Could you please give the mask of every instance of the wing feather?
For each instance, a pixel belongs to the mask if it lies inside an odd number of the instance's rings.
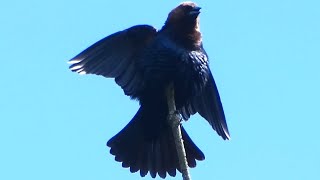
[[[197,112],[204,118],[205,118],[216,132],[224,139],[230,139],[230,135],[228,129],[224,112],[217,87],[211,72],[209,70],[209,74],[208,81],[205,87],[200,94],[194,97],[193,98],[188,104],[181,108],[180,112],[183,118],[185,119],[189,119],[191,115],[195,114]]]
[[[134,95],[141,86],[142,81],[141,76],[136,68],[135,57],[153,40],[157,33],[156,29],[148,25],[138,25],[113,34],[102,39],[80,53],[69,61],[70,65],[70,70],[81,74],[92,74],[101,75],[108,78],[115,78],[117,84],[122,87],[126,95]]]

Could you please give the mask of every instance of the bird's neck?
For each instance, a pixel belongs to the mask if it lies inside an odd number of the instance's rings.
[[[194,50],[199,49],[202,43],[202,37],[200,31],[197,30],[199,29],[191,28],[181,28],[178,27],[174,28],[163,28],[162,31],[170,37],[173,41],[186,48],[192,50]]]
[[[200,31],[199,20],[198,18],[192,21],[179,21],[167,20],[161,31],[162,31],[166,34],[173,40],[177,43],[189,49],[193,50],[197,49],[201,46],[202,42],[202,36]]]

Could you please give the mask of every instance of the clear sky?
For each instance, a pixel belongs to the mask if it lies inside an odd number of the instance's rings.
[[[100,0],[86,1],[65,0],[45,1],[35,0],[23,1],[13,0],[2,2],[0,6],[0,51],[1,55],[0,88],[0,179],[5,180],[101,180],[141,179],[138,173],[132,174],[111,156],[105,143],[128,123],[138,109],[138,103],[129,99],[113,80],[93,75],[81,76],[68,70],[67,61],[84,49],[105,36],[137,24],[149,24],[161,29],[169,11],[181,2],[176,0],[130,1],[119,0],[115,1]],[[217,83],[223,103],[232,139],[224,142],[200,116],[196,115],[184,124],[189,134],[206,155],[206,160],[198,163],[197,168],[191,169],[192,179],[241,180],[313,180],[320,179],[320,94],[320,2],[316,0],[270,0],[266,1],[246,0],[211,1],[197,0],[198,5],[202,7],[201,20],[201,28],[204,44],[211,61],[210,65]],[[152,179],[149,175],[145,179]]]

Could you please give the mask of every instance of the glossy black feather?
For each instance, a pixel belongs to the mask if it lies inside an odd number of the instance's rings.
[[[101,75],[108,78],[115,78],[117,83],[122,87],[126,95],[134,95],[138,90],[141,86],[142,82],[141,76],[136,68],[135,63],[135,58],[148,44],[156,35],[156,29],[151,26],[145,25],[138,25],[122,31],[113,34],[99,41],[88,48],[70,60],[70,69],[75,72],[83,74],[92,74]]]
[[[209,70],[208,75],[208,82],[201,92],[196,96],[194,96],[190,102],[189,102],[178,111],[182,114],[182,117],[187,120],[189,117],[197,112],[204,118],[205,118],[216,132],[224,139],[230,139],[230,135],[228,129],[224,112],[217,87],[213,77],[210,70]]]
[[[218,91],[216,84],[210,71],[209,76],[209,81],[203,91],[199,96],[193,98],[193,103],[195,107],[195,110],[203,117],[204,117],[223,139],[230,139],[230,137],[225,117],[222,105]]]

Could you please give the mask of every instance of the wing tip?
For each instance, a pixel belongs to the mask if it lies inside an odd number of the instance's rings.
[[[224,140],[231,140],[231,137],[227,129],[226,131],[224,128],[224,131],[222,135],[221,135]]]
[[[86,71],[82,70],[80,72],[76,72],[80,75],[86,75],[88,73]]]
[[[67,63],[72,65],[73,64],[79,63],[81,60],[82,59],[72,59],[67,62]]]
[[[84,66],[80,65],[73,64],[68,68],[72,71],[76,71],[82,68]]]
[[[75,72],[81,75],[84,75],[88,73],[84,70],[84,69],[83,65],[78,63],[82,61],[81,59],[72,59],[70,60],[66,63],[70,64],[69,69],[73,72]]]

